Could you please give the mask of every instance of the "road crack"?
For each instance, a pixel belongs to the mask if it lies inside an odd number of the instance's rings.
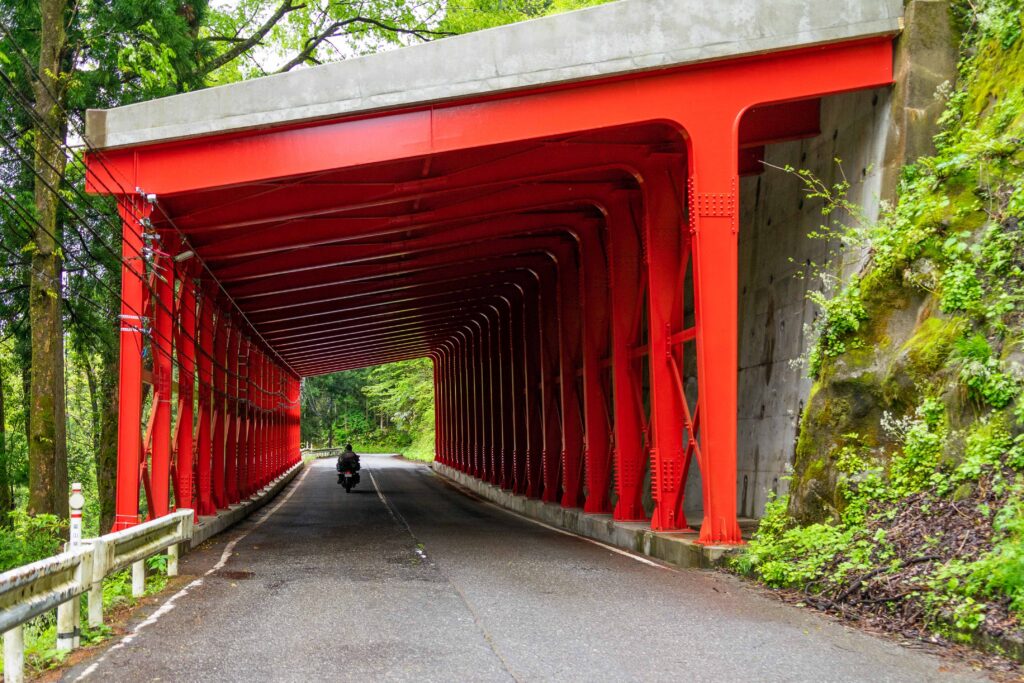
[[[484,639],[488,646],[510,678],[518,683],[522,679],[515,674],[506,658],[500,653],[492,636],[477,611],[470,602],[463,591],[444,570],[440,564],[428,558],[425,549],[425,545],[419,540],[402,514],[386,499],[371,470],[366,470],[378,496],[392,518],[398,526],[403,527],[415,543],[417,555],[434,567],[458,596],[473,620],[474,624]]]

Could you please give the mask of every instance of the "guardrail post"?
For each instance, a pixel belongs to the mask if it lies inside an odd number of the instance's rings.
[[[93,548],[93,566],[92,581],[88,594],[88,623],[90,627],[95,628],[103,625],[103,581],[107,574],[108,566],[108,544],[100,537],[91,540]]]
[[[179,544],[173,544],[167,548],[167,577],[178,576],[179,572],[178,562],[179,560]]]
[[[136,561],[132,565],[132,594],[133,598],[140,598],[144,596],[146,575],[145,560],[144,559]]]
[[[61,651],[71,651],[80,645],[80,600],[76,595],[73,599],[59,605],[57,611],[57,635],[56,650]],[[82,510],[85,501],[81,491],[81,483],[72,483],[72,492],[69,498],[70,517],[68,550],[76,550],[81,543],[82,517]]]
[[[4,679],[6,683],[24,683],[24,651],[23,626],[19,625],[3,633],[4,653]]]
[[[182,546],[187,548],[187,544],[192,540],[194,525],[194,514],[191,510],[183,509],[176,512],[179,516],[177,535],[179,542],[169,546],[167,551],[168,555],[167,572],[168,577],[179,575],[179,567],[178,563]]]
[[[77,597],[72,600],[59,605],[57,611],[57,627],[56,650],[63,652],[74,650],[76,638],[75,634],[78,626],[75,621],[75,611],[73,605],[79,601]]]

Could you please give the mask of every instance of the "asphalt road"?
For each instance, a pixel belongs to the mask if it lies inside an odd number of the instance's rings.
[[[667,569],[534,524],[462,494],[426,468],[394,458],[365,456],[362,484],[349,495],[336,484],[332,461],[316,461],[265,511],[182,561],[182,572],[199,578],[139,619],[132,633],[108,650],[68,671],[63,680],[122,681],[601,681],[932,681],[978,680],[974,674],[935,657],[848,628],[804,610],[785,606],[720,573]]]

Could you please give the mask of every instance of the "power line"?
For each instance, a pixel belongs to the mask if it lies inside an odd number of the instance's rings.
[[[100,237],[89,227],[87,221],[36,169],[32,168],[33,172],[48,190],[55,195],[62,204],[100,240]],[[214,366],[235,379],[241,378],[238,372],[232,372],[203,350],[194,336],[182,332],[183,336],[194,344],[199,353],[205,357],[209,357]],[[145,276],[140,275],[129,268],[130,272],[142,281],[152,295],[151,299],[169,315],[173,316],[173,312],[156,294],[153,287]],[[52,233],[33,216],[22,215],[23,220],[33,223],[59,245],[65,252],[70,254],[62,240]],[[95,278],[102,287],[119,299],[121,294],[115,291],[99,276],[80,260],[75,260],[83,269]],[[16,155],[21,162],[29,166],[28,161],[17,149],[4,139],[0,138],[1,142]],[[99,261],[88,248],[88,242],[81,233],[75,230],[85,252],[95,260]],[[124,266],[128,263],[123,256],[117,254],[107,245],[101,241],[101,245]],[[12,196],[11,199],[12,208],[20,213],[24,211]],[[130,311],[141,318],[143,313],[130,306]],[[136,251],[145,261],[145,255],[137,250]],[[163,341],[167,341],[166,335],[159,335]],[[170,341],[167,345],[172,346],[174,342]],[[149,330],[150,334],[156,330]]]
[[[85,133],[62,104],[56,95],[35,71],[22,48],[8,28],[0,26],[14,47],[27,72],[42,86],[62,113],[66,121],[73,126],[87,148],[92,153],[111,180],[117,184],[123,195],[134,194],[126,191],[123,185],[117,180],[103,161],[101,152],[92,147]],[[297,374],[287,361],[270,345],[251,322],[207,265],[193,249],[193,253],[197,254],[197,259],[213,281],[249,327],[252,333],[256,335],[266,350],[275,356],[282,365],[292,371],[293,376]],[[164,208],[158,205],[168,222],[178,234],[183,243],[189,246],[189,241]],[[24,110],[41,125],[49,128],[32,107],[20,103]],[[51,129],[49,137],[61,148],[71,150],[67,143],[53,137]],[[21,95],[14,83],[5,77],[9,88]],[[132,215],[137,221],[142,222],[138,215]],[[111,189],[100,180],[105,190]]]
[[[51,233],[33,216],[17,203],[15,199],[6,188],[1,188],[5,197],[0,197],[25,223],[32,223],[48,234],[59,244],[63,246],[62,242]],[[236,372],[232,372],[217,362],[216,358],[204,352],[196,343],[195,348],[206,357],[210,359],[214,367],[223,371],[233,380],[242,380],[243,376]],[[120,300],[120,294],[108,285],[80,261],[76,261],[87,272],[107,291]],[[81,300],[91,304],[106,315],[114,315],[113,311],[103,309],[99,303],[81,295],[76,295]],[[143,332],[152,338],[154,334],[159,334],[159,339],[168,343],[169,348],[173,346],[173,337],[169,340],[166,335],[160,334],[151,328]],[[41,277],[52,279],[49,275],[40,271],[29,264],[23,264],[31,269]],[[260,388],[260,392],[266,395],[283,396],[283,391],[273,392]],[[2,245],[3,249],[16,258],[20,258],[18,254],[5,245]],[[31,241],[31,234],[20,233],[21,237]],[[130,307],[132,312],[142,318],[142,312]],[[224,396],[228,396],[227,391],[216,392]],[[185,337],[191,339],[195,343],[195,337]],[[215,391],[213,387],[211,381],[211,391]]]

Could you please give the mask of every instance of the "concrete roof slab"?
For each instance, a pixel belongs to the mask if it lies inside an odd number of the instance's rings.
[[[95,148],[117,148],[454,100],[740,56],[895,33],[899,30],[903,9],[902,0],[862,0],[840,3],[830,0],[621,0],[604,5],[358,58],[107,110],[88,111],[86,137]]]

